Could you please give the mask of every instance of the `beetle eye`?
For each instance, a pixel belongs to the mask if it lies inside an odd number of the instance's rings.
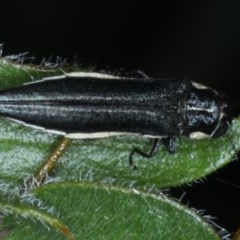
[[[228,101],[224,95],[221,96],[222,105],[221,103],[220,116],[219,125],[212,136],[213,138],[221,136],[225,134],[229,128],[232,121],[232,113],[230,103],[229,105]]]
[[[222,105],[222,113],[223,115],[222,122],[228,122],[230,124],[232,121],[232,110],[229,104],[225,103]]]
[[[230,126],[230,123],[227,121],[226,121],[222,123],[216,130],[212,136],[214,138],[220,137],[221,136],[225,134],[228,130]]]

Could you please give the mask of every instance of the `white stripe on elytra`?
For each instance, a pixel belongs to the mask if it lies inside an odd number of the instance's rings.
[[[34,81],[25,83],[22,85],[28,85],[43,82],[51,80],[57,80],[64,79],[68,77],[72,77],[81,78],[86,77],[100,79],[124,79],[117,76],[114,76],[109,74],[105,74],[93,72],[72,72],[70,73],[66,73],[61,75],[57,75],[43,78],[39,80]]]
[[[47,129],[43,127],[32,124],[29,124],[23,121],[8,117],[8,119],[21,124],[25,126],[33,128],[39,130],[49,133],[59,135],[61,135],[67,138],[76,139],[92,139],[105,138],[113,136],[119,136],[123,135],[134,136],[141,136],[147,138],[163,138],[168,136],[160,136],[150,135],[146,134],[146,135],[140,133],[126,132],[117,132],[113,131],[101,132],[83,133],[79,132],[67,133],[63,131],[60,131],[52,129]]]

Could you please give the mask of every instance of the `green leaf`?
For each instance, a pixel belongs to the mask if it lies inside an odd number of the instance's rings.
[[[73,235],[72,234],[62,222],[58,219],[44,212],[31,207],[26,207],[19,205],[16,204],[0,203],[0,209],[1,213],[5,216],[4,225],[5,223],[5,228],[11,227],[10,228],[8,233],[12,232],[10,237],[13,236],[13,239],[19,239],[19,235],[23,234],[22,238],[20,239],[30,239],[29,235],[31,235],[32,231],[28,229],[30,228],[30,226],[26,226],[25,222],[29,222],[30,224],[34,223],[34,224],[39,226],[39,222],[42,226],[47,228],[51,227],[57,230],[62,232],[65,236],[72,240],[74,239]],[[15,222],[12,218],[9,224],[9,220],[10,216],[14,216],[12,217],[15,218]],[[11,230],[14,225],[15,225],[19,227],[15,228],[13,232]],[[39,239],[41,235],[38,235],[38,238],[31,238],[34,239]],[[20,224],[19,223],[23,224],[22,225],[19,229]],[[26,238],[26,234],[27,234],[27,238]],[[7,215],[8,218],[6,218]],[[30,231],[30,234],[28,232]]]
[[[142,186],[156,186],[159,188],[165,188],[191,182],[203,177],[223,166],[232,160],[240,147],[240,129],[239,131],[240,120],[236,118],[229,132],[225,136],[215,139],[191,140],[184,137],[180,137],[177,142],[178,147],[175,154],[170,154],[162,147],[154,158],[149,159],[145,159],[136,154],[133,159],[138,167],[136,171],[132,171],[129,166],[128,157],[133,148],[137,147],[145,151],[149,151],[153,141],[141,137],[116,137],[94,140],[75,140],[59,163],[58,167],[52,176],[59,179],[66,180],[85,180],[97,182],[115,183],[116,184]],[[39,130],[32,129],[6,119],[0,119],[0,163],[1,167],[0,171],[1,179],[5,179],[9,182],[19,182],[30,177],[43,161],[49,155],[60,139],[58,136],[45,133]],[[0,61],[0,86],[4,87],[22,82],[30,81],[33,78],[37,78],[58,73],[64,73],[59,69],[44,70],[22,65],[15,65]]]
[[[0,204],[6,204],[16,209],[23,207],[26,212],[34,210],[37,215],[38,212],[60,222],[75,235],[77,239],[139,239],[143,236],[148,239],[172,239],[218,239],[217,235],[202,218],[185,207],[161,195],[157,197],[146,193],[142,190],[154,189],[157,191],[164,188],[193,182],[213,172],[233,160],[240,147],[240,118],[235,119],[226,135],[216,139],[192,140],[182,137],[177,138],[177,148],[175,154],[169,154],[163,146],[154,158],[146,159],[134,154],[134,160],[138,169],[134,171],[129,168],[128,157],[133,148],[137,147],[145,151],[150,151],[152,140],[140,137],[129,137],[125,136],[94,140],[74,140],[46,181],[55,183],[37,188],[30,195],[33,199],[26,197],[29,190],[24,184],[34,173],[60,142],[61,137],[28,127],[4,118],[0,118]],[[62,234],[56,232],[54,225],[46,224],[52,229],[49,234],[47,229],[38,225],[31,217],[17,221],[19,214],[16,210],[8,216],[4,214],[0,219],[0,227],[7,232],[12,239],[38,239],[44,236],[48,239],[65,239]],[[39,69],[33,66],[14,64],[0,58],[0,89],[16,86],[21,83],[44,77],[63,73],[69,70],[57,68],[53,69]],[[53,213],[48,209],[54,209]],[[42,218],[37,219],[42,222]]]
[[[201,239],[214,240],[219,239],[217,235],[205,221],[194,212],[162,195],[157,196],[134,190],[129,190],[117,187],[108,187],[91,183],[76,183],[70,182],[68,183],[56,183],[37,188],[34,192],[36,197],[41,200],[41,204],[49,207],[54,206],[53,212],[60,219],[64,219],[76,239],[112,240],[113,239],[123,240],[127,239],[131,240],[152,239],[168,239],[201,240]],[[8,240],[29,239],[67,239],[51,229],[47,232],[46,228],[39,228],[39,222],[28,221],[30,219],[23,219],[18,221],[17,225],[8,235]],[[52,226],[50,217],[48,225]],[[41,215],[39,217],[41,221]]]

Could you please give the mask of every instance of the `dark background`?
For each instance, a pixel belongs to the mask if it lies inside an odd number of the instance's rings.
[[[97,70],[104,69],[114,71],[122,69],[129,71],[141,70],[150,76],[188,78],[211,86],[227,93],[235,108],[239,103],[240,37],[240,1],[189,1],[188,3],[181,1],[177,4],[170,1],[147,1],[143,4],[139,1],[78,1],[74,0],[62,1],[58,0],[46,1],[6,1],[2,0],[0,8],[0,43],[4,43],[4,55],[15,54],[27,52],[36,57],[36,62],[41,62],[43,57],[52,57],[53,63],[58,55],[71,63],[78,59],[84,66],[93,67]],[[215,222],[233,233],[240,225],[240,188],[217,181],[215,177],[240,186],[240,179],[239,174],[240,164],[235,161],[208,178],[205,183],[179,189],[172,190],[172,195],[178,198],[185,192],[187,192],[182,201],[197,209],[206,209],[206,214],[216,216]]]

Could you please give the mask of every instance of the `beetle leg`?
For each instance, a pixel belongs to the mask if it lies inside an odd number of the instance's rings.
[[[148,153],[144,152],[141,150],[137,148],[134,148],[131,152],[129,156],[129,164],[133,169],[134,171],[137,168],[135,164],[134,163],[133,158],[133,154],[136,153],[140,155],[145,158],[150,158],[154,156],[157,152],[159,148],[160,144],[160,140],[162,139],[157,138],[159,139],[154,139],[154,140],[151,151]]]
[[[172,154],[173,153],[175,152],[176,146],[176,141],[175,137],[165,137],[167,138],[162,138],[162,141],[166,148],[168,152]]]

